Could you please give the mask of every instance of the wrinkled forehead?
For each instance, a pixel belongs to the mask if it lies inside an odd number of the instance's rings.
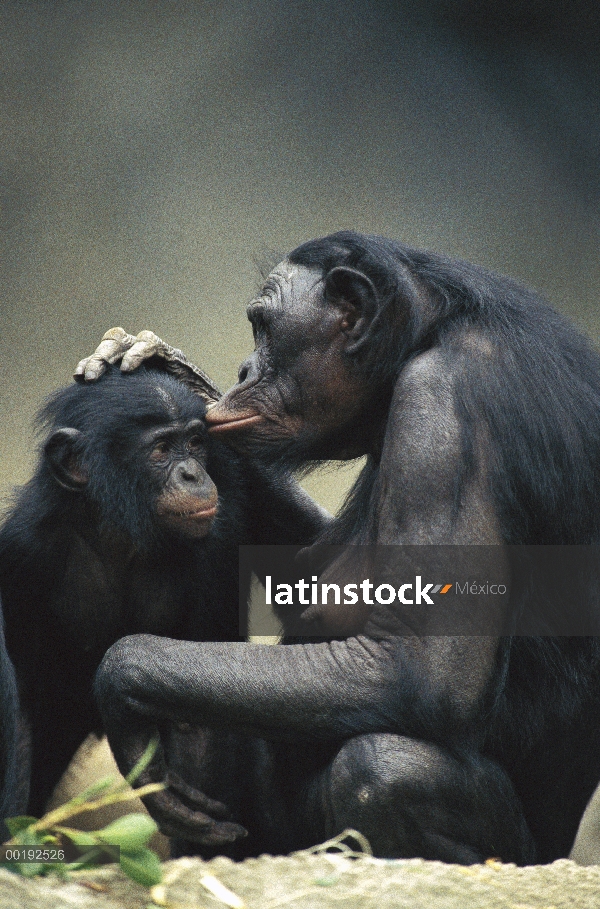
[[[277,306],[294,304],[305,300],[308,294],[318,285],[322,278],[320,270],[291,263],[288,259],[284,259],[270,272],[260,293],[250,305],[249,310],[254,306]]]
[[[290,285],[299,276],[299,272],[305,270],[300,266],[291,263],[288,259],[284,259],[271,271],[267,279],[267,280],[272,279],[277,282],[282,282]]]

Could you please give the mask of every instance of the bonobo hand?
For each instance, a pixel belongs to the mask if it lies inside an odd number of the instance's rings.
[[[221,846],[246,836],[247,832],[243,827],[226,819],[230,813],[226,805],[210,798],[189,785],[166,765],[162,747],[160,743],[152,760],[136,780],[136,787],[162,781],[168,785],[167,789],[144,797],[143,801],[165,835],[198,843],[207,846]],[[138,730],[133,731],[132,725],[123,726],[116,738],[113,732],[109,740],[119,767],[124,774],[130,771],[142,754],[151,738],[156,735],[156,728],[150,725],[143,727],[135,719],[134,727]]]
[[[182,351],[170,346],[151,331],[144,330],[136,336],[130,335],[123,328],[115,327],[106,332],[99,346],[92,355],[80,361],[75,370],[74,377],[77,381],[95,381],[106,371],[107,365],[121,362],[121,372],[132,372],[143,363],[153,360],[168,372],[185,383],[209,403],[214,403],[221,395],[219,389],[206,373],[188,361]]]

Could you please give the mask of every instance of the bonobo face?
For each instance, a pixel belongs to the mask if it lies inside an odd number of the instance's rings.
[[[352,301],[326,291],[321,271],[291,264],[285,259],[269,276],[261,293],[248,307],[248,316],[252,324],[256,350],[239,368],[239,381],[206,415],[210,431],[238,449],[250,449],[262,443],[281,447],[292,442],[312,458],[346,458],[362,453],[362,442],[356,428],[367,403],[366,384],[345,353],[354,340],[354,331],[360,313]]]
[[[64,488],[80,496],[82,502],[91,502],[111,521],[123,524],[123,529],[145,526],[193,539],[206,537],[217,512],[218,498],[216,487],[206,471],[208,434],[203,419],[195,418],[184,421],[161,422],[144,428],[134,427],[125,419],[120,434],[113,436],[110,451],[102,464],[85,457],[85,448],[89,443],[85,433],[71,427],[57,429],[48,439],[44,447],[46,461],[55,480]],[[94,469],[101,473],[101,482],[94,482]],[[115,507],[125,504],[125,518]]]
[[[146,465],[156,491],[156,516],[160,525],[166,529],[191,538],[200,538],[207,535],[217,512],[218,497],[216,487],[206,471],[207,451],[207,432],[202,420],[192,420],[184,425],[177,423],[149,430],[142,435],[140,442],[143,455],[142,460]]]

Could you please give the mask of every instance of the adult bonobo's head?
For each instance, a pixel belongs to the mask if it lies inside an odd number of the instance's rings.
[[[144,549],[174,534],[179,538],[198,539],[207,535],[217,511],[217,489],[206,469],[208,436],[204,420],[206,405],[200,398],[175,379],[155,370],[142,369],[126,376],[113,366],[98,382],[65,388],[53,395],[42,412],[40,420],[50,431],[44,445],[44,462],[41,469],[48,472],[56,482],[53,495],[62,495],[66,505],[101,528],[124,531],[136,546]]]
[[[428,298],[405,264],[404,248],[388,240],[345,231],[301,245],[272,271],[258,297],[247,307],[255,338],[255,352],[241,365],[238,383],[206,415],[211,431],[239,449],[267,446],[290,461],[306,458],[349,458],[373,450],[399,368],[422,335],[427,318]]]

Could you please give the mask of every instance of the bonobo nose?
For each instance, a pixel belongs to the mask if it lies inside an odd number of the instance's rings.
[[[238,372],[238,384],[251,384],[259,379],[259,373],[255,356],[251,354],[240,366]]]
[[[228,433],[241,430],[248,430],[250,426],[262,421],[262,417],[254,407],[252,387],[261,380],[261,373],[256,353],[249,357],[241,364],[238,374],[238,383],[231,388],[214,406],[207,410],[205,418],[210,433]]]
[[[197,483],[201,475],[201,470],[199,464],[192,458],[178,464],[177,473],[180,479],[185,482],[192,482]]]

